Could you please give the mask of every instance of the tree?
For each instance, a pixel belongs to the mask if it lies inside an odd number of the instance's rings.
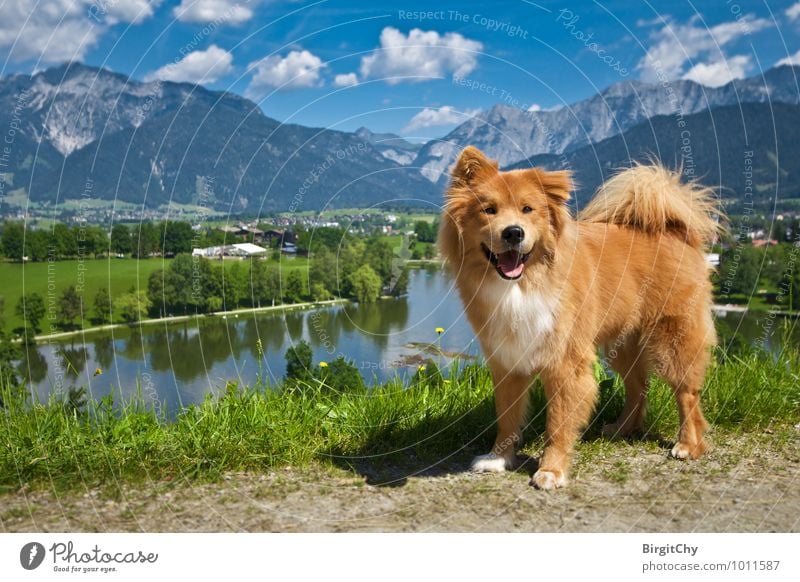
[[[133,253],[136,258],[145,258],[160,250],[160,238],[158,230],[152,222],[148,221],[144,221],[139,224],[138,228],[132,233]]]
[[[289,348],[285,355],[286,365],[286,376],[287,380],[306,382],[313,380],[312,369],[312,351],[310,345],[304,339],[297,344]]]
[[[380,297],[382,285],[381,279],[375,271],[368,265],[364,265],[351,275],[350,280],[353,290],[355,296],[360,303],[372,303]]]
[[[68,286],[62,293],[58,303],[58,318],[63,327],[71,326],[76,318],[82,315],[82,301],[81,297],[77,292],[75,286]]]
[[[303,279],[299,270],[295,269],[290,272],[286,279],[286,283],[284,291],[284,297],[287,302],[293,303],[300,302],[305,294]]]
[[[127,255],[133,251],[133,242],[129,228],[122,224],[115,224],[112,228],[111,232],[110,243],[111,251],[116,254]]]
[[[32,293],[22,296],[16,306],[16,314],[30,325],[34,332],[40,332],[40,320],[45,316],[46,310],[43,298],[37,293]]]
[[[321,301],[327,300],[331,298],[331,294],[325,287],[322,283],[318,282],[313,282],[310,287],[310,293],[312,300],[316,302]]]
[[[759,249],[747,245],[735,247],[724,253],[721,259],[720,288],[724,294],[739,293],[748,296],[756,292],[760,276],[761,258]]]
[[[390,244],[385,239],[373,238],[368,241],[366,248],[366,257],[367,263],[379,277],[383,285],[388,285],[392,277],[392,269],[395,256],[394,251]]]
[[[246,298],[248,290],[247,273],[241,263],[236,262],[227,269],[222,270],[224,290],[223,296],[225,301],[225,307],[227,310],[234,309],[240,306],[242,300]]]
[[[338,356],[335,360],[324,367],[320,366],[318,373],[320,379],[325,386],[338,393],[363,389],[364,385],[363,379],[356,366],[347,360],[342,356]]]
[[[26,254],[31,261],[41,262],[47,260],[51,240],[50,233],[46,230],[32,230],[27,233],[26,242]]]
[[[418,241],[423,242],[433,242],[435,238],[435,232],[434,232],[431,224],[424,220],[420,220],[415,223],[414,230]]]
[[[337,272],[338,268],[336,255],[325,247],[319,247],[309,258],[309,281],[312,288],[317,284],[321,285],[324,289],[335,292],[340,288],[337,279]]]
[[[94,298],[94,308],[95,314],[99,323],[104,324],[110,322],[111,318],[111,312],[112,304],[109,292],[106,288],[100,288],[97,292]]]
[[[115,299],[114,304],[115,311],[120,314],[124,321],[130,323],[135,322],[141,319],[143,314],[145,314],[149,311],[151,304],[146,293],[142,290],[137,291],[132,288],[129,292],[122,295]]]
[[[53,240],[58,258],[76,257],[79,253],[78,242],[76,233],[63,223],[56,223],[53,228]]]
[[[24,253],[24,241],[25,233],[24,226],[20,223],[6,221],[3,226],[2,241],[2,246],[3,254],[8,258],[17,261],[21,261]]]
[[[180,253],[191,253],[192,249],[192,240],[194,235],[190,223],[183,221],[165,221],[163,227],[163,253],[166,254],[176,255]]]

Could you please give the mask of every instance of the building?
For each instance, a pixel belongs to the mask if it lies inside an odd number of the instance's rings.
[[[207,258],[249,258],[258,256],[267,253],[268,249],[259,246],[251,243],[238,243],[236,244],[193,249],[192,255]]]

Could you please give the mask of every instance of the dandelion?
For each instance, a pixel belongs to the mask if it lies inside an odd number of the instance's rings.
[[[418,367],[418,370],[421,371],[425,370],[425,365],[420,364]]]
[[[97,367],[94,372],[94,376],[98,376],[102,374],[102,369],[99,367]]]
[[[437,327],[435,330],[435,332],[439,335],[440,335],[445,332],[445,329],[442,327]]]
[[[326,368],[328,367],[328,363],[324,361],[322,361],[319,363],[319,367],[322,368]]]

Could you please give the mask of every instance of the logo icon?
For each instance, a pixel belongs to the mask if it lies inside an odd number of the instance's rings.
[[[45,549],[43,545],[37,542],[29,542],[23,546],[20,552],[20,562],[23,568],[27,570],[33,570],[40,566],[45,557]]]

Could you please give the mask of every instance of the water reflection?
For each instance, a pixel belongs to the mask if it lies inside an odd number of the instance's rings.
[[[52,392],[66,392],[71,387],[88,386],[91,396],[98,398],[113,391],[116,397],[127,399],[134,397],[139,389],[148,401],[159,401],[172,415],[183,406],[202,401],[206,394],[219,392],[229,380],[252,385],[260,372],[270,384],[278,383],[285,374],[284,352],[303,338],[312,345],[315,362],[330,361],[341,353],[354,361],[368,382],[384,380],[407,371],[395,367],[397,362],[417,352],[408,344],[436,342],[446,352],[478,353],[474,335],[464,317],[462,306],[448,279],[439,270],[416,270],[411,272],[408,297],[369,305],[345,305],[313,311],[294,311],[283,314],[242,314],[238,317],[219,318],[201,317],[196,320],[166,325],[123,328],[87,335],[85,341],[77,339],[41,345],[28,349],[19,365],[20,374],[28,380],[39,398],[47,398]],[[729,313],[717,320],[722,346],[734,347],[736,342],[749,344],[764,341],[769,349],[777,349],[781,341],[781,319],[777,318],[769,335],[763,331],[767,315]],[[447,331],[439,338],[435,333],[435,327],[444,327]],[[800,336],[796,324],[792,341],[796,342]],[[260,363],[257,345],[260,339],[263,351]],[[94,376],[95,368],[101,368],[102,374]]]

